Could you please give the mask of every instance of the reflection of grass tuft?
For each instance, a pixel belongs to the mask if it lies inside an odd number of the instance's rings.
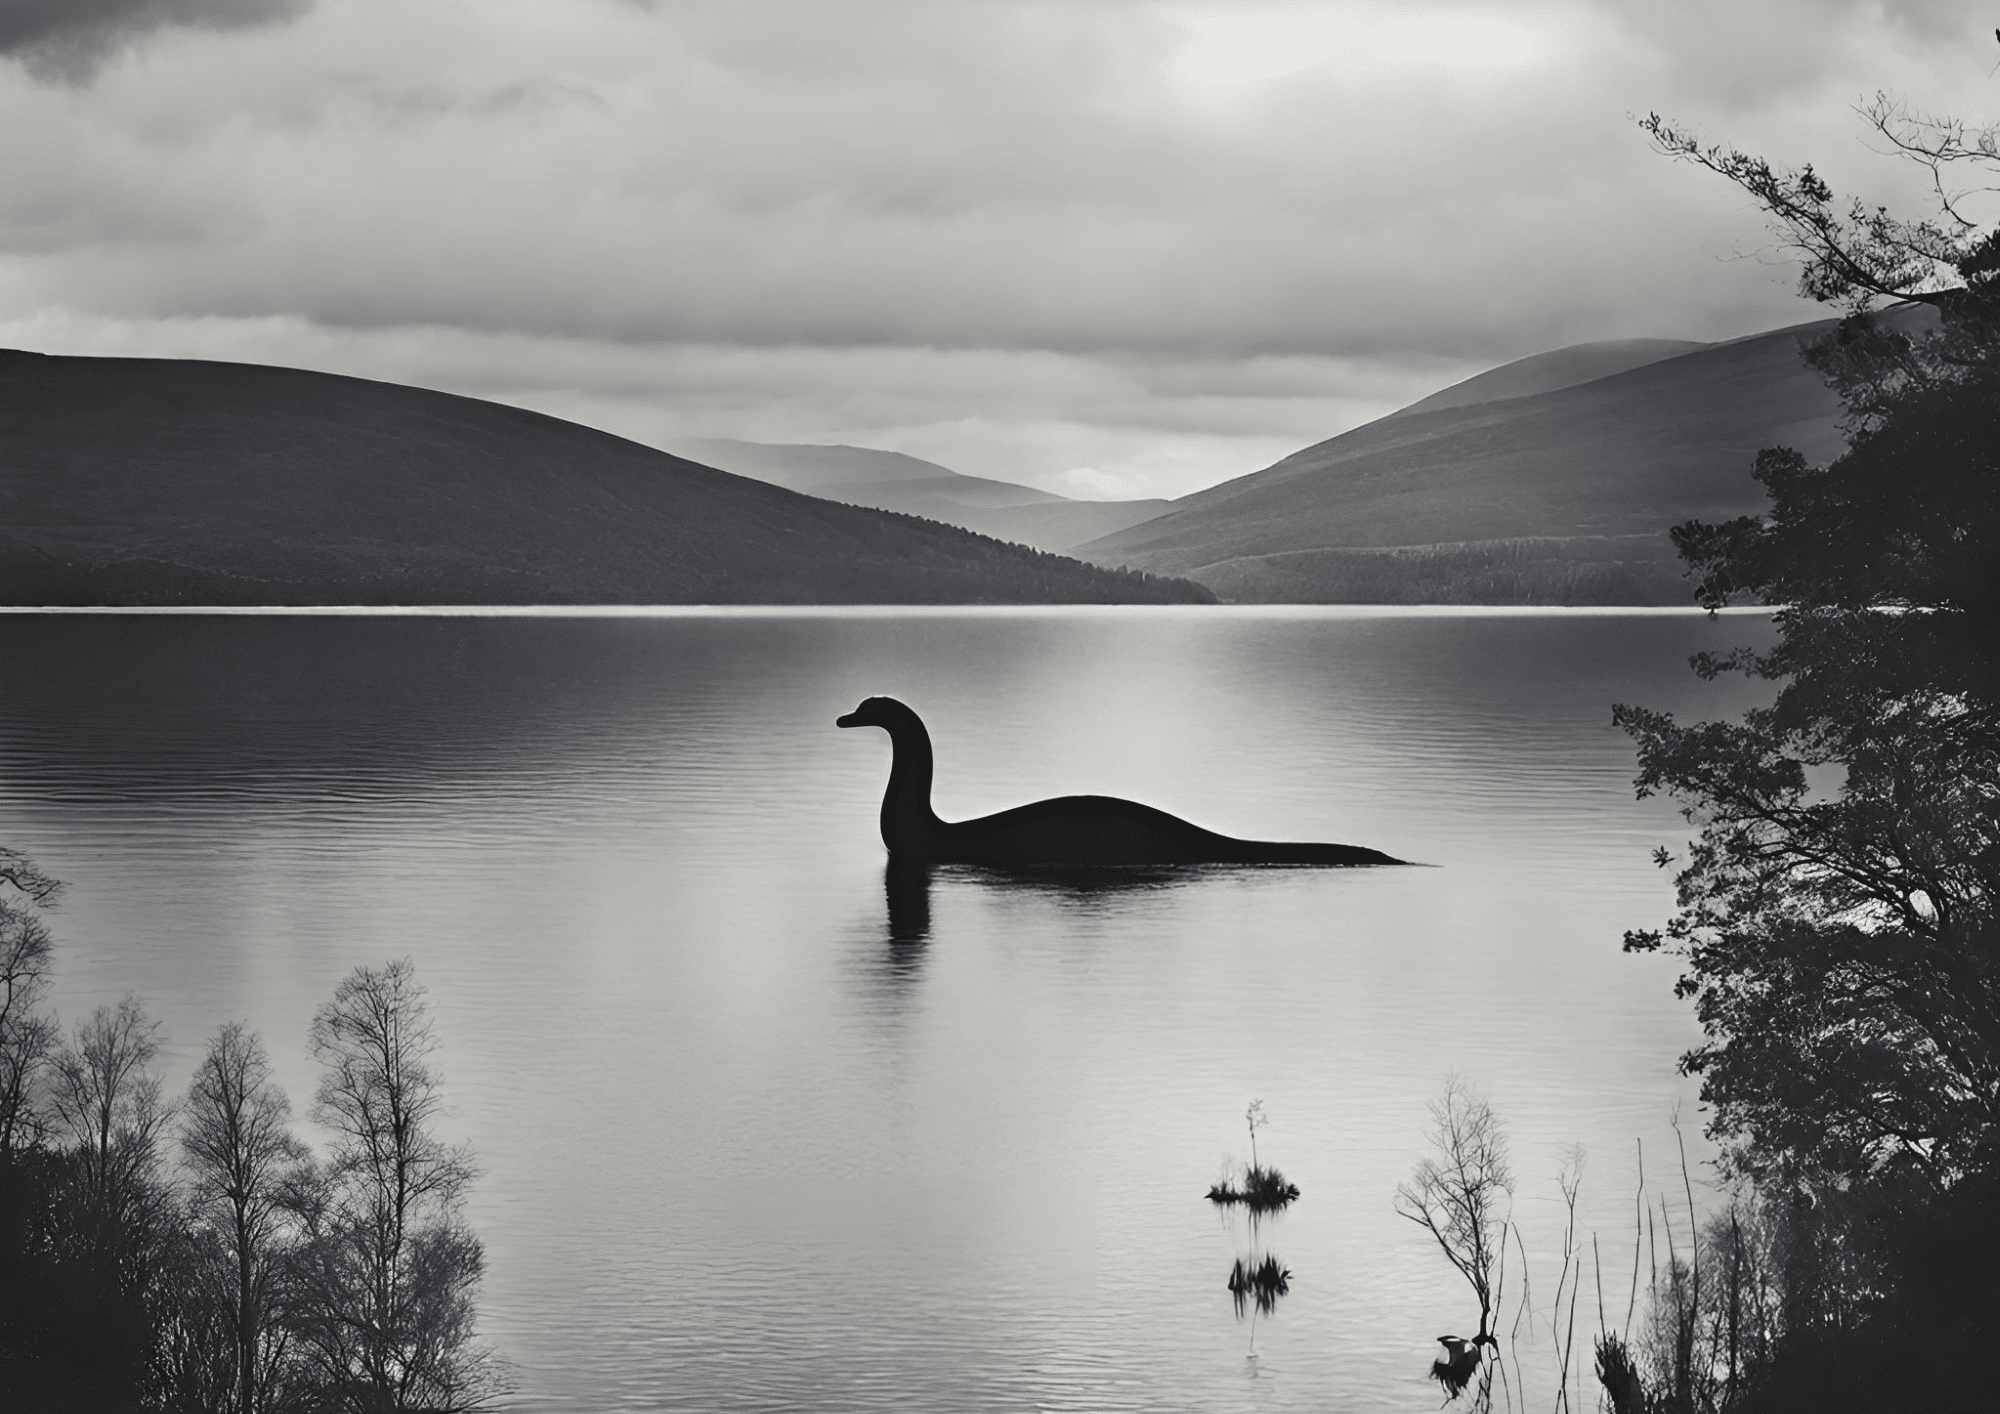
[[[1298,1186],[1287,1181],[1281,1172],[1274,1167],[1268,1168],[1253,1164],[1243,1173],[1240,1182],[1233,1178],[1226,1178],[1211,1186],[1206,1196],[1209,1201],[1222,1205],[1244,1205],[1254,1212],[1274,1211],[1283,1208],[1301,1195]]]
[[[1271,1312],[1278,1298],[1288,1293],[1290,1272],[1272,1255],[1267,1254],[1261,1261],[1253,1264],[1239,1258],[1234,1262],[1228,1284],[1240,1315],[1246,1301],[1254,1299],[1258,1310],[1265,1315]]]

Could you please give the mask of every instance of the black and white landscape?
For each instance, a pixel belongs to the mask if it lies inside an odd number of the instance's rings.
[[[0,0],[0,1409],[241,1414],[613,1410],[1602,1410],[1631,1414],[1978,1408],[2000,1263],[2000,777],[2000,168],[1993,18],[1943,4],[1138,0]]]
[[[1509,363],[1249,474],[1176,500],[1085,502],[868,448],[708,440],[684,444],[679,458],[543,415],[417,390],[299,371],[201,362],[0,355],[0,382],[12,406],[0,442],[11,475],[0,493],[0,591],[15,604],[398,604],[1116,602],[1224,602],[1638,605],[1687,603],[1690,591],[1665,532],[1679,522],[1756,513],[1763,490],[1744,473],[1760,447],[1786,444],[1819,461],[1840,450],[1839,401],[1799,353],[1833,326],[1823,321],[1708,346],[1647,339],[1578,346]],[[823,504],[896,512],[875,517]]]

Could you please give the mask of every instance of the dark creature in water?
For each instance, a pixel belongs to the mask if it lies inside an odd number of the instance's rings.
[[[894,750],[892,769],[881,811],[881,832],[893,862],[917,864],[969,864],[1002,867],[1040,867],[1179,864],[1388,865],[1403,863],[1379,851],[1353,845],[1242,840],[1214,833],[1147,805],[1103,796],[1068,796],[1041,801],[970,821],[944,822],[931,809],[933,754],[929,734],[915,711],[894,698],[872,697],[836,721],[839,727],[878,726],[889,732]]]

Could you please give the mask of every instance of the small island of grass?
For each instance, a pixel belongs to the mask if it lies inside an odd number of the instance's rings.
[[[1296,1184],[1290,1183],[1278,1169],[1252,1164],[1239,1177],[1227,1177],[1212,1185],[1206,1195],[1208,1200],[1219,1205],[1245,1205],[1254,1213],[1281,1209],[1300,1196],[1300,1191]]]
[[[1245,1115],[1252,1151],[1252,1160],[1239,1179],[1225,1161],[1225,1175],[1208,1189],[1207,1200],[1222,1206],[1241,1205],[1248,1207],[1253,1214],[1281,1210],[1300,1196],[1300,1190],[1275,1167],[1262,1166],[1256,1154],[1256,1133],[1269,1122],[1261,1101],[1252,1100]]]

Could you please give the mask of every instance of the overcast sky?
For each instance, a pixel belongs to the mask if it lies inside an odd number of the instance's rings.
[[[1447,4],[1208,0],[0,0],[0,347],[274,362],[384,378],[517,402],[664,446],[699,435],[876,445],[1078,496],[1176,495],[1251,470],[1496,363],[1577,341],[1638,336],[1720,339],[1815,317],[1747,201],[1715,178],[1655,155],[1630,118],[1654,109],[1776,160],[1811,161],[1842,190],[1916,206],[1922,189],[1868,146],[1851,105],[1882,88],[1966,117],[2000,116],[1999,15],[1966,4],[1776,0],[1657,0]]]

